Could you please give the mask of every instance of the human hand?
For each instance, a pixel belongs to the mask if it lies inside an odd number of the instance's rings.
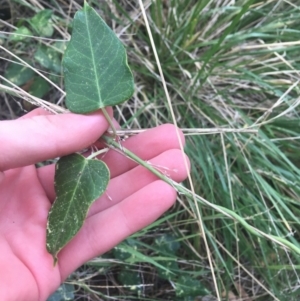
[[[176,191],[171,186],[158,179],[148,171],[115,151],[110,150],[103,159],[110,169],[111,179],[106,193],[92,205],[83,227],[76,236],[58,255],[58,264],[53,267],[53,257],[46,251],[46,228],[48,212],[55,198],[54,185],[54,164],[37,169],[34,163],[78,151],[94,143],[108,128],[107,122],[100,112],[87,116],[74,114],[52,115],[39,108],[16,121],[0,121],[0,170],[4,172],[0,174],[0,300],[11,301],[45,301],[73,271],[87,261],[109,250],[133,233],[153,222],[176,201]],[[170,125],[164,125],[133,137],[121,144],[143,159],[166,168],[170,177],[178,182],[184,180],[187,176],[174,127]]]

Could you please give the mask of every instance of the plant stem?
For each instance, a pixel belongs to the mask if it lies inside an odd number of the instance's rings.
[[[102,154],[106,153],[108,149],[106,148],[107,149],[102,149],[98,151],[94,152],[90,155],[86,158],[88,159],[93,159]]]
[[[263,237],[268,239],[276,243],[285,248],[292,250],[298,254],[300,254],[300,248],[284,238],[273,235],[268,234],[256,228],[251,225],[242,217],[237,214],[233,211],[225,207],[219,205],[213,204],[201,197],[193,194],[190,190],[179,184],[160,172],[148,163],[137,156],[110,137],[104,135],[101,137],[105,142],[107,146],[118,151],[120,151],[126,156],[140,165],[147,169],[159,178],[176,189],[177,192],[184,195],[189,199],[192,200],[195,198],[199,204],[205,205],[210,207],[221,213],[226,216],[238,222],[243,226],[251,233],[258,237]]]
[[[104,115],[110,126],[112,131],[115,138],[119,137],[118,136],[116,129],[107,111],[105,107],[101,109]]]

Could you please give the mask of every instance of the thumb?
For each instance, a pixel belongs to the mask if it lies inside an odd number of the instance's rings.
[[[37,109],[22,118],[11,121],[0,121],[0,171],[4,171],[10,169],[33,164],[42,161],[75,152],[87,147],[96,141],[108,128],[108,123],[102,113],[98,112],[88,115],[80,115],[71,113],[58,115],[51,115],[41,109]],[[109,112],[112,117],[112,111],[110,108]]]

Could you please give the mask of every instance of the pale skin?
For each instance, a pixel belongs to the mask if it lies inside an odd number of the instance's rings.
[[[98,112],[88,116],[69,114],[53,115],[41,109],[37,109],[17,120],[0,122],[0,203],[0,300],[11,301],[45,301],[74,270],[89,260],[108,251],[133,233],[150,224],[173,205],[176,199],[176,190],[157,178],[151,173],[115,151],[109,151],[103,159],[110,169],[111,179],[106,193],[92,205],[84,225],[77,235],[58,255],[58,263],[54,268],[52,256],[47,252],[45,245],[47,216],[49,209],[55,198],[54,183],[54,166],[52,165],[36,169],[34,163],[79,151],[93,144],[108,129],[108,123],[102,114]],[[163,166],[167,174],[177,182],[184,180],[187,174],[175,129],[172,125],[163,125],[140,134],[122,142],[123,146],[154,165]],[[183,134],[181,138],[184,143]]]

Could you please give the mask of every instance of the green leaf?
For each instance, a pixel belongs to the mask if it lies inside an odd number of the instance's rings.
[[[33,78],[34,74],[34,71],[31,69],[23,65],[14,63],[10,63],[7,69],[6,70],[4,77],[10,81],[14,84],[18,86],[20,86],[26,83]],[[9,85],[8,83],[4,82],[5,85]]]
[[[110,175],[108,168],[104,162],[97,160],[89,160],[78,154],[71,154],[60,158],[56,165],[55,181],[56,199],[49,213],[47,228],[47,240],[46,244],[48,252],[52,254],[54,258],[54,263],[56,263],[58,253],[76,234],[79,231],[83,224],[89,209],[94,200],[100,197],[104,192],[108,184]]]
[[[50,37],[53,35],[54,29],[51,21],[52,13],[53,13],[52,10],[47,9],[43,9],[45,10],[42,10],[29,20],[29,22],[31,26],[36,32],[39,35],[45,37]]]
[[[48,93],[51,87],[49,83],[44,79],[40,77],[38,77],[34,79],[34,81],[30,87],[28,91],[30,94],[39,98],[41,98],[47,93]]]
[[[155,239],[155,243],[158,247],[161,252],[163,253],[176,254],[176,253],[180,247],[180,244],[173,235],[167,234],[165,234]]]
[[[115,258],[122,261],[126,261],[127,259],[131,258],[133,254],[132,250],[137,250],[137,244],[135,240],[129,238],[127,239],[113,249],[113,253]],[[125,248],[123,247],[126,246]]]
[[[62,41],[57,41],[52,45],[52,49],[58,51],[56,52],[61,53],[63,54],[65,52],[68,42]]]
[[[133,291],[139,291],[142,289],[143,279],[142,279],[139,271],[133,271],[127,266],[126,266],[120,270],[117,277],[121,284],[127,286]]]
[[[45,45],[40,45],[37,49],[34,55],[35,60],[43,67],[56,73],[61,73],[61,59],[59,53],[53,49],[49,47],[43,46]]]
[[[22,26],[18,28],[14,31],[14,33],[10,36],[9,40],[12,41],[18,42],[19,41],[23,41],[29,38],[25,36],[32,36],[32,33],[27,27],[23,26]]]
[[[50,296],[47,300],[48,301],[61,301],[74,300],[74,293],[75,289],[73,285],[71,284],[69,284],[65,283],[67,284],[62,284],[57,290],[57,291]]]
[[[174,278],[176,274],[174,271],[176,271],[180,270],[180,269],[177,262],[175,261],[166,261],[164,265],[164,267],[165,269],[158,268],[158,276],[163,279],[169,280],[174,279]]]
[[[101,18],[96,11],[85,3],[84,8],[76,13],[73,23],[73,31],[71,39],[67,47],[63,60],[66,94],[66,104],[69,110],[76,113],[88,113],[104,107],[118,104],[123,102],[130,98],[134,91],[133,77],[127,62],[127,56],[123,45],[114,33]]]
[[[180,276],[178,280],[177,280],[175,284],[176,290],[176,296],[178,297],[199,296],[205,296],[210,294],[210,291],[206,289],[206,287],[198,280],[194,279],[189,276]]]

